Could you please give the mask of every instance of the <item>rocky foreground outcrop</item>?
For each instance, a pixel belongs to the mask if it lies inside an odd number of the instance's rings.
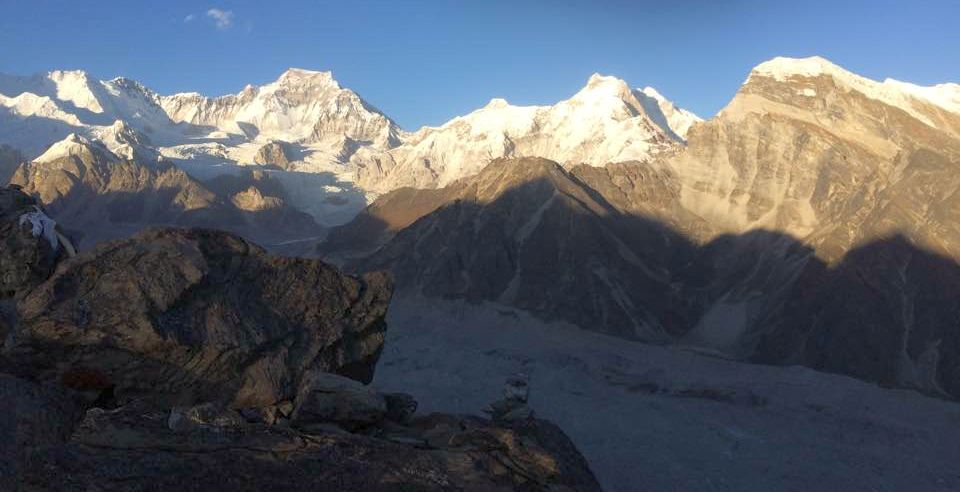
[[[383,342],[384,318],[391,293],[390,281],[382,274],[370,274],[358,279],[347,277],[319,261],[268,256],[262,249],[228,233],[208,230],[161,229],[145,231],[130,239],[108,243],[76,257],[18,303],[19,321],[5,347],[6,355],[39,379],[64,381],[82,388],[111,389],[121,403],[144,393],[179,405],[215,400],[239,407],[272,405],[293,398],[305,372],[315,370],[343,373],[368,382]]]
[[[15,187],[0,188],[0,338],[5,337],[10,325],[15,317],[14,306],[16,299],[46,279],[52,272],[58,261],[74,253],[73,246],[53,220],[48,217],[39,207],[35,200]]]
[[[350,433],[330,425],[328,429],[305,432],[288,427],[251,424],[220,426],[202,424],[186,430],[170,430],[165,413],[126,407],[114,410],[89,409],[66,444],[40,449],[27,458],[22,480],[26,490],[364,490],[600,490],[579,454],[556,426],[539,420],[510,429],[479,418],[435,415],[419,419],[396,431]]]
[[[10,267],[22,259],[47,258],[32,250],[32,232],[4,224],[3,279],[23,279],[11,289],[16,306],[0,361],[0,490],[466,490],[598,490],[598,484],[580,454],[556,426],[536,419],[531,411],[483,418],[445,415],[415,416],[416,400],[406,393],[383,393],[367,385],[383,346],[384,320],[392,292],[391,278],[379,272],[352,278],[317,260],[276,257],[230,233],[193,229],[155,229],[64,259],[58,254],[26,278]],[[18,213],[6,204],[30,200],[12,189],[4,195],[3,217]],[[21,243],[11,242],[11,235],[23,236]]]
[[[48,277],[56,264],[58,249],[40,234],[33,235],[32,225],[21,224],[21,217],[36,212],[36,201],[16,188],[2,188],[0,192],[0,239],[2,246],[0,253],[0,299],[11,298],[18,292],[27,290],[38,284]]]

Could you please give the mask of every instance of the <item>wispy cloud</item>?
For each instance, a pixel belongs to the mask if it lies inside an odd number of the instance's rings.
[[[206,16],[214,21],[216,28],[222,30],[228,29],[233,26],[234,15],[232,11],[227,10],[227,11],[216,8],[211,8],[206,12]]]
[[[193,21],[196,19],[196,15],[194,14],[190,14],[186,16],[185,16],[183,20],[184,23],[188,23]]]

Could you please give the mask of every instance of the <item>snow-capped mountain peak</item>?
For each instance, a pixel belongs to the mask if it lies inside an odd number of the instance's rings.
[[[776,57],[756,66],[751,72],[751,76],[758,75],[772,77],[779,81],[784,81],[793,76],[815,77],[821,75],[830,75],[845,80],[860,77],[850,72],[820,56],[812,56],[804,58]]]
[[[685,140],[688,130],[696,123],[703,121],[700,117],[692,112],[678,107],[671,101],[667,99],[653,87],[647,86],[635,92],[645,111],[663,130],[674,135],[680,139]]]
[[[210,98],[195,94],[180,94],[161,98],[161,104],[171,119],[176,122],[215,128],[227,133],[252,138],[291,141],[312,141],[347,137],[358,141],[393,140],[400,131],[392,121],[348,89],[343,89],[330,72],[288,69],[276,81],[260,86],[248,86],[236,94]]]
[[[77,108],[85,109],[98,114],[103,113],[104,109],[96,94],[96,86],[100,82],[90,78],[85,71],[73,70],[75,71],[53,71],[48,74],[47,79],[54,84],[57,99],[73,103]]]
[[[587,85],[567,101],[586,103],[595,102],[612,99],[627,99],[632,97],[629,85],[624,81],[616,77],[602,75],[595,72],[588,80]]]
[[[518,106],[498,97],[467,115],[457,117],[438,127],[408,133],[350,89],[341,86],[331,72],[289,68],[268,84],[246,86],[237,93],[216,97],[187,92],[163,97],[136,81],[122,77],[100,81],[81,71],[61,71],[30,77],[0,76],[0,143],[9,143],[31,156],[53,159],[75,152],[76,145],[101,147],[115,158],[151,162],[162,156],[200,173],[217,173],[204,164],[254,164],[259,150],[269,142],[282,142],[289,149],[287,163],[268,163],[297,172],[328,172],[366,192],[381,192],[408,185],[427,187],[441,186],[479,172],[491,160],[500,157],[544,156],[570,166],[581,163],[602,166],[609,162],[647,160],[682,143],[687,123],[676,115],[689,116],[661,96],[654,101],[617,77],[595,74],[569,98],[553,105]],[[76,135],[50,146],[72,133]]]
[[[699,118],[678,108],[661,96],[659,102],[633,91],[625,81],[616,77],[594,74],[581,89],[568,99],[549,106],[515,106],[500,98],[494,98],[486,105],[464,116],[457,117],[436,128],[426,127],[409,136],[405,143],[390,152],[389,158],[361,153],[355,160],[365,169],[380,169],[382,161],[394,164],[381,174],[362,176],[362,184],[378,191],[387,191],[402,186],[429,187],[442,186],[480,172],[492,159],[503,157],[544,157],[571,166],[582,163],[599,166],[612,162],[649,160],[661,152],[682,144],[686,129]]]
[[[492,98],[482,109],[499,109],[506,108],[511,106],[507,100],[502,98]]]
[[[901,91],[947,110],[954,113],[960,114],[960,84],[952,83],[947,83],[930,86],[921,86],[888,78],[884,80],[883,85],[897,88]]]
[[[923,106],[930,106],[953,113],[960,114],[960,87],[956,84],[942,84],[930,87],[925,87],[888,78],[881,82],[858,75],[843,68],[822,57],[815,56],[806,58],[777,57],[760,64],[752,70],[744,84],[749,85],[759,79],[772,79],[780,83],[788,83],[795,82],[802,85],[804,80],[822,77],[830,77],[837,86],[847,91],[855,91],[866,97],[903,110],[915,118],[932,127],[940,127],[937,116],[930,113],[929,109]],[[797,91],[807,97],[814,97],[818,94],[814,88],[805,86]]]
[[[290,68],[281,74],[276,83],[282,85],[300,85],[323,86],[338,90],[342,88],[339,83],[335,80],[331,71],[317,71],[298,68]]]

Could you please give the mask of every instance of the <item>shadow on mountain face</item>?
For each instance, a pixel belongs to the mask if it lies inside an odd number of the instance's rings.
[[[144,229],[155,227],[194,227],[229,231],[261,244],[286,238],[315,237],[323,230],[307,215],[288,207],[266,210],[242,210],[222,200],[218,200],[204,207],[188,209],[178,203],[175,190],[156,190],[146,199],[143,193],[114,191],[104,193],[74,192],[45,206],[49,214],[65,227],[76,240],[80,249],[86,250],[101,242],[128,237]],[[78,203],[86,204],[80,209],[76,208]]]
[[[334,173],[327,171],[316,172],[285,170],[273,165],[245,165],[229,163],[199,163],[186,160],[175,160],[176,165],[192,177],[217,192],[226,191],[238,192],[253,179],[258,184],[270,187],[291,206],[314,217],[317,222],[326,227],[340,225],[351,220],[367,205],[367,194],[353,183],[342,179]]]
[[[642,105],[644,111],[651,120],[666,134],[671,138],[682,143],[684,139],[675,133],[671,127],[659,104],[659,101],[640,90],[633,90],[633,94]]]
[[[0,144],[0,186],[5,186],[13,175],[20,163],[24,161],[24,157],[17,149],[5,144]]]
[[[868,243],[851,251],[833,268],[807,271],[795,284],[795,293],[781,318],[783,332],[803,337],[805,343],[797,358],[812,367],[896,386],[915,387],[933,393],[960,397],[960,267],[955,260],[920,248],[903,235],[897,235]],[[757,360],[776,361],[780,350],[759,351]]]
[[[326,256],[334,256],[345,255],[349,257],[356,257],[372,253],[382,246],[400,230],[410,225],[418,219],[436,210],[451,199],[450,188],[458,189],[455,184],[443,189],[418,189],[406,187],[395,190],[381,196],[362,211],[347,224],[332,229],[324,242],[318,245],[317,253]]]
[[[922,249],[904,236],[883,237],[851,250],[842,260],[831,265],[818,258],[813,249],[788,235],[764,230],[719,236],[700,245],[656,217],[622,212],[585,184],[566,172],[565,181],[550,175],[511,187],[489,202],[461,197],[441,205],[401,229],[372,213],[362,214],[355,222],[330,235],[338,241],[363,240],[357,248],[372,248],[386,236],[390,240],[369,257],[349,263],[346,268],[359,271],[391,269],[401,290],[433,297],[498,302],[532,312],[545,319],[568,321],[584,329],[635,340],[676,345],[738,359],[771,364],[799,364],[893,386],[911,387],[938,395],[960,397],[960,266],[956,261]],[[431,194],[424,203],[428,209],[436,198]]]

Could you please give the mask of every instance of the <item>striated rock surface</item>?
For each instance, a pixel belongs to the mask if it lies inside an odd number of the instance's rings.
[[[692,236],[697,242],[708,242],[701,264],[710,272],[701,289],[687,291],[698,296],[703,315],[682,341],[739,357],[766,362],[800,363],[891,385],[913,387],[941,395],[960,396],[957,382],[960,338],[956,329],[960,249],[960,208],[957,172],[960,167],[960,111],[914,86],[893,81],[876,82],[851,73],[820,58],[780,59],[757,66],[733,100],[717,117],[690,130],[687,149],[662,163],[680,178],[679,206],[713,225]],[[757,233],[758,228],[777,233]]]
[[[447,202],[411,224],[369,258],[356,262],[357,269],[392,269],[400,287],[430,296],[495,301],[535,312],[544,317],[566,319],[596,331],[634,338],[665,341],[673,328],[665,321],[679,299],[673,296],[666,269],[676,257],[682,257],[686,244],[674,241],[670,231],[659,224],[623,214],[609,202],[555,162],[543,159],[497,159],[478,175],[441,191]],[[432,205],[435,193],[427,191],[424,204]]]
[[[19,323],[5,348],[7,355],[30,369],[37,378],[68,383],[80,388],[109,389],[121,401],[143,394],[180,404],[216,400],[234,407],[264,406],[293,398],[306,370],[334,371],[368,381],[383,343],[384,317],[391,294],[390,281],[382,274],[369,274],[360,279],[346,277],[319,261],[268,256],[262,249],[228,233],[205,230],[149,229],[127,240],[106,243],[65,263],[46,283],[21,300],[18,307]]]

